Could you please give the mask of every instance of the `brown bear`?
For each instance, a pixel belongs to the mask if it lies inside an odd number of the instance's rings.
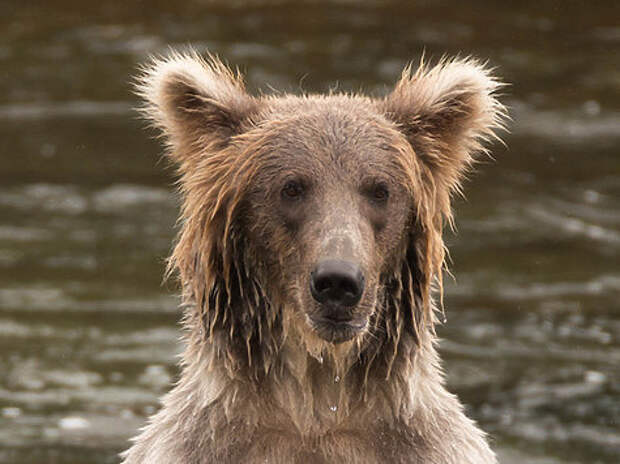
[[[178,273],[182,287],[186,346],[180,379],[123,458],[124,464],[283,463],[365,463],[484,464],[497,462],[482,432],[466,417],[457,398],[446,391],[436,349],[434,289],[441,295],[445,251],[441,229],[452,220],[450,199],[485,142],[502,126],[504,111],[495,94],[500,85],[485,66],[473,59],[445,59],[432,68],[422,63],[414,73],[408,66],[393,90],[383,99],[351,94],[250,96],[240,78],[217,59],[190,52],[152,60],[139,79],[138,92],[147,102],[143,113],[160,129],[179,172],[182,198],[181,231],[169,263],[169,272]]]

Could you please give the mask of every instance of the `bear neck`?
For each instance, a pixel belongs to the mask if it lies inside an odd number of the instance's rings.
[[[193,389],[202,393],[202,398],[194,397],[203,407],[224,409],[222,416],[232,415],[255,427],[278,428],[287,423],[303,436],[320,436],[337,429],[355,428],[358,423],[374,423],[392,427],[410,417],[424,392],[418,385],[440,387],[442,383],[431,330],[425,330],[416,336],[407,333],[396,339],[386,339],[378,343],[350,343],[335,347],[308,342],[307,328],[287,330],[279,346],[267,348],[239,343],[234,350],[230,345],[230,332],[216,331],[206,339],[203,330],[191,330],[184,358],[184,370],[181,384],[194,384]],[[250,352],[260,349],[259,354]]]

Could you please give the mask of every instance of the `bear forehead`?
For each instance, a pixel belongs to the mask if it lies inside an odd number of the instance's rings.
[[[401,137],[394,124],[382,115],[371,98],[343,95],[324,96],[318,95],[301,97],[293,96],[267,99],[266,105],[257,121],[257,128],[270,131],[271,141],[275,146],[280,145],[284,149],[288,147],[306,148],[314,153],[324,151],[333,152],[333,154],[377,152],[390,152],[396,143]]]
[[[408,143],[396,126],[382,115],[374,100],[361,96],[336,95],[318,96],[298,96],[271,97],[265,101],[260,113],[253,118],[253,126],[245,136],[241,136],[239,147],[243,150],[245,140],[250,151],[258,150],[251,158],[260,165],[257,176],[258,182],[268,180],[267,184],[280,177],[300,176],[308,182],[320,180],[321,184],[339,182],[356,185],[372,178],[379,178],[406,185],[410,180],[406,171],[411,160],[403,160],[403,149]],[[414,154],[407,151],[407,159]]]

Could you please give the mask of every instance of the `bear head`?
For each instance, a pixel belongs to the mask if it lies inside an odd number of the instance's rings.
[[[484,144],[501,125],[504,111],[495,94],[500,85],[488,68],[473,59],[443,60],[432,68],[422,63],[415,72],[408,66],[391,92],[381,99],[349,94],[252,96],[246,91],[241,77],[210,56],[206,59],[192,52],[154,59],[144,69],[136,87],[146,102],[143,113],[161,130],[180,175],[179,184],[183,200],[179,238],[170,261],[170,271],[178,271],[188,307],[189,331],[202,340],[216,338],[248,365],[258,356],[265,371],[269,370],[269,358],[280,348],[293,327],[310,349],[354,343],[362,352],[370,346],[391,343],[395,346],[405,332],[415,339],[421,330],[434,327],[431,287],[434,281],[440,286],[445,253],[441,234],[445,223],[452,220],[450,201]]]

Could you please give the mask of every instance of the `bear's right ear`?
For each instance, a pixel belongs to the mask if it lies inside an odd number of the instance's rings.
[[[144,99],[145,103],[141,110],[142,114],[161,130],[170,148],[170,156],[178,162],[185,162],[184,158],[209,146],[225,146],[231,138],[241,132],[243,123],[257,110],[258,100],[246,93],[241,76],[233,72],[212,55],[205,60],[193,50],[183,54],[174,52],[164,58],[153,58],[151,62],[143,67],[136,83],[136,93]]]

